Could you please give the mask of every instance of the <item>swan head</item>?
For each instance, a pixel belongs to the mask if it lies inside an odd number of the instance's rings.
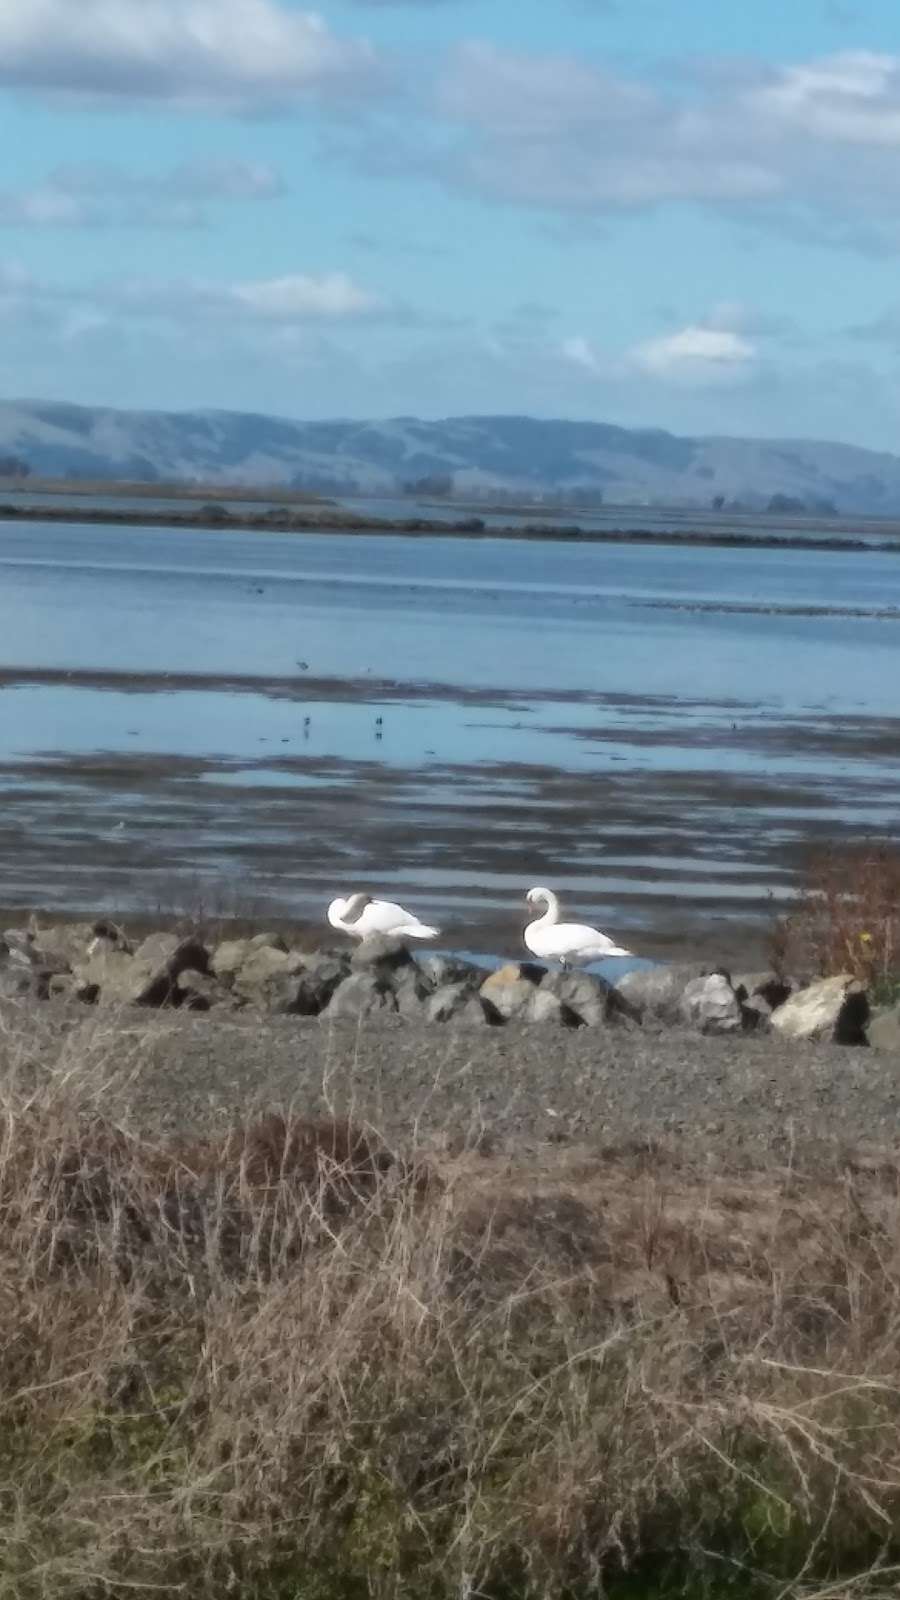
[[[555,897],[550,889],[540,886],[530,888],[526,895],[526,902],[529,907],[535,907],[540,905],[549,906],[554,902]]]

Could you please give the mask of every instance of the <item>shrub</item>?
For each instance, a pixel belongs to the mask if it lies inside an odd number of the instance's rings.
[[[892,999],[900,988],[900,852],[881,842],[851,850],[830,849],[811,858],[794,909],[776,923],[770,943],[773,960],[778,971],[823,975],[849,973],[864,982],[878,999]]]

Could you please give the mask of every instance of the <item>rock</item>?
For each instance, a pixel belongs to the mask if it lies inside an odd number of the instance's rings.
[[[433,995],[433,986],[424,976],[417,962],[413,960],[410,965],[401,969],[393,974],[390,984],[395,996],[399,1015],[409,1021],[421,1023],[427,1020],[423,1008]]]
[[[579,1023],[589,1026],[615,1025],[626,1020],[636,1021],[640,1019],[637,1009],[621,996],[617,988],[602,978],[579,972],[548,972],[541,982],[540,992],[552,995],[575,1015]]]
[[[250,956],[251,942],[247,939],[225,941],[219,944],[212,954],[209,965],[215,976],[225,982],[231,981]]]
[[[900,1055],[900,1003],[893,1006],[879,1008],[873,1014],[868,1024],[867,1035],[869,1044],[875,1049]]]
[[[513,981],[500,982],[489,980],[481,987],[478,998],[492,1021],[527,1020],[531,1013],[532,1004],[537,990],[537,984],[525,978],[518,978]]]
[[[282,1014],[290,1014],[308,1017],[317,1017],[326,1009],[339,986],[350,974],[350,952],[342,951],[335,955],[319,954],[306,958],[306,964],[299,973],[274,980],[272,987],[272,1009]]]
[[[772,1009],[762,993],[754,994],[745,999],[740,999],[740,990],[736,990],[741,1006],[744,1030],[750,1032],[765,1032],[770,1030],[770,1025]]]
[[[869,1004],[864,986],[849,974],[841,974],[817,981],[795,994],[772,1014],[772,1027],[786,1037],[798,1039],[826,1039],[840,1044],[863,1045],[867,1043],[866,1026],[869,1016]]]
[[[531,963],[510,963],[492,973],[482,982],[478,996],[491,1021],[496,1023],[514,1019],[525,1020],[538,985],[546,977],[546,969]]]
[[[480,992],[492,996],[495,991],[525,981],[537,987],[548,974],[546,968],[534,963],[524,962],[520,963],[509,963],[487,975],[480,986]]]
[[[97,936],[94,923],[72,923],[52,926],[44,929],[38,929],[35,934],[34,943],[42,961],[55,972],[63,973],[88,959],[89,947]]]
[[[287,943],[281,934],[267,932],[263,932],[252,937],[248,942],[251,950],[273,949],[287,955],[289,948]]]
[[[105,940],[89,959],[75,969],[79,994],[97,987],[101,1006],[133,1004],[158,1007],[171,1003],[178,1004],[181,998],[177,982],[180,973],[191,968],[203,972],[208,963],[208,953],[199,940],[192,936],[181,939],[175,934],[153,934],[141,944],[132,957]]]
[[[446,983],[428,996],[424,1003],[424,1020],[428,1023],[446,1023],[457,1020],[469,1007],[473,998],[473,993],[470,983],[465,981]],[[484,1013],[480,1003],[476,1002],[480,1020],[484,1020]]]
[[[694,978],[684,987],[679,1004],[679,1013],[682,1020],[705,1034],[721,1034],[741,1031],[744,1025],[741,1004],[727,975],[723,973],[713,973],[706,976]]]
[[[467,985],[470,993],[474,993],[485,979],[485,971],[473,963],[451,956],[439,955],[431,953],[417,958],[417,964],[424,979],[435,992],[446,986]]]
[[[351,958],[351,966],[354,971],[369,972],[375,970],[384,977],[415,965],[414,959],[407,947],[401,939],[387,935],[375,934],[359,943],[353,951]]]
[[[531,1024],[549,1024],[571,1028],[577,1028],[585,1025],[581,1016],[552,991],[542,986],[532,992],[530,1003],[522,1019]]]
[[[17,1000],[29,997],[37,998],[38,985],[35,970],[19,963],[0,968],[0,1001],[9,1000]]]
[[[234,976],[233,987],[235,992],[259,1006],[270,1009],[277,994],[279,1003],[283,1004],[284,993],[283,980],[294,977],[305,969],[306,958],[297,952],[284,952],[268,944],[249,949],[247,957]]]
[[[793,979],[780,976],[771,972],[765,972],[732,978],[733,986],[741,1002],[751,1003],[757,998],[762,999],[767,1009],[767,1015],[784,1004],[799,987],[798,983]]]
[[[188,968],[179,973],[177,979],[177,987],[183,998],[182,1002],[188,1010],[207,1011],[224,1002],[227,996],[222,987],[210,973]]]
[[[39,960],[39,954],[35,947],[33,933],[27,930],[11,928],[3,931],[2,942],[8,961],[21,967],[26,968],[36,965]]]
[[[708,969],[695,965],[681,964],[633,971],[624,975],[615,986],[618,993],[632,1006],[639,1017],[650,1015],[666,1022],[679,1021],[681,999],[689,983],[708,975]]]
[[[49,975],[47,983],[47,998],[51,1000],[63,1000],[76,999],[86,1004],[95,1004],[99,994],[99,989],[81,985],[74,974],[65,972],[54,972]]]
[[[376,973],[363,971],[353,973],[337,988],[324,1014],[327,1020],[343,1020],[358,1021],[374,1016],[396,1015],[397,1007],[396,998],[390,986]]]

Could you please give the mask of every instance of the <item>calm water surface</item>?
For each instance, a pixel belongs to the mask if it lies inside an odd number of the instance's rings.
[[[328,880],[404,887],[430,915],[451,900],[470,923],[494,916],[526,880],[549,876],[580,904],[642,927],[678,900],[692,918],[718,902],[722,916],[789,892],[798,851],[808,838],[892,830],[900,820],[900,556],[775,550],[563,545],[329,534],[293,535],[0,523],[0,777],[6,810],[3,903],[98,901],[102,875],[120,901],[143,899],[160,862],[178,873],[253,874],[311,912]],[[291,850],[304,867],[286,878],[277,854]],[[122,860],[122,819],[128,818],[129,860]]]

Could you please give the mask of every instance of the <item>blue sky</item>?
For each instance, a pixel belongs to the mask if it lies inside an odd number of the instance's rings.
[[[0,394],[144,407],[226,407],[310,417],[517,411],[704,432],[833,437],[893,450],[900,440],[900,6],[892,0],[762,0],[743,6],[700,0],[323,0],[315,11],[295,0],[1,0],[0,22]]]

